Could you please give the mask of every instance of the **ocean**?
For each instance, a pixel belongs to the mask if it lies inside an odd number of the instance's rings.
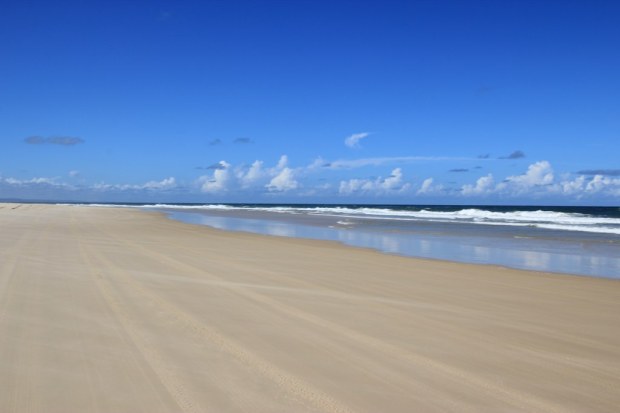
[[[244,204],[162,204],[128,206],[165,211],[170,218],[188,223],[206,225],[225,230],[250,232],[270,235],[338,241],[348,245],[375,249],[386,253],[415,257],[471,263],[496,265],[520,269],[620,279],[620,207],[486,206],[390,205]]]

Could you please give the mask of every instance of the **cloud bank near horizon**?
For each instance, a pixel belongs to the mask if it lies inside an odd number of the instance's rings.
[[[501,177],[489,172],[455,188],[438,181],[434,176],[423,177],[406,172],[402,167],[393,168],[387,175],[372,177],[356,177],[328,182],[320,178],[326,169],[320,166],[325,161],[318,159],[306,166],[292,167],[287,156],[283,154],[275,165],[267,166],[261,159],[249,164],[234,165],[224,160],[220,161],[208,168],[208,173],[200,176],[190,182],[181,182],[171,176],[159,181],[153,180],[140,184],[114,184],[99,182],[89,185],[66,182],[60,177],[39,177],[27,179],[0,176],[0,193],[17,195],[40,192],[48,194],[52,189],[69,198],[71,194],[84,193],[112,194],[117,193],[130,193],[138,197],[146,194],[150,197],[172,193],[181,197],[185,195],[206,196],[205,201],[230,196],[269,196],[274,200],[285,194],[302,199],[311,196],[334,200],[339,198],[344,202],[350,199],[374,199],[388,196],[409,203],[424,202],[425,197],[441,198],[446,202],[458,203],[490,200],[507,201],[518,199],[542,200],[550,198],[578,201],[586,200],[594,196],[600,196],[612,199],[620,197],[620,177],[600,174],[557,174],[548,160],[531,163],[522,173]],[[70,170],[67,174],[72,179],[78,175]],[[362,160],[361,164],[368,164]]]

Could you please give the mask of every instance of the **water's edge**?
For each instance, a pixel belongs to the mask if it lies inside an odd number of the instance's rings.
[[[299,216],[249,211],[194,211],[160,208],[171,219],[192,224],[205,225],[223,230],[246,232],[277,236],[336,241],[349,246],[369,248],[385,253],[410,257],[474,264],[493,265],[531,271],[620,279],[620,259],[617,244],[607,244],[593,241],[571,242],[561,238],[528,237],[528,232],[532,230],[524,227],[518,231],[510,231],[510,237],[493,227],[493,232],[480,230],[480,226],[474,226],[448,224],[443,226],[434,224],[417,232],[405,231],[385,225],[369,226],[367,222],[360,226],[356,225],[356,220],[325,216]]]

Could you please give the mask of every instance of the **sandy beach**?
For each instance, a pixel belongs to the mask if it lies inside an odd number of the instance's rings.
[[[0,412],[489,412],[615,412],[620,404],[620,282],[614,280],[531,272],[495,267],[398,257],[336,243],[229,232],[172,221],[161,214],[129,209],[0,203]]]

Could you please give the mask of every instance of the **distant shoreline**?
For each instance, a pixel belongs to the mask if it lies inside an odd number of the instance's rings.
[[[465,220],[454,222],[444,218],[425,220],[426,216],[411,218],[392,217],[387,209],[378,212],[386,215],[378,216],[372,211],[361,215],[351,211],[326,211],[322,206],[318,212],[307,208],[280,209],[283,207],[187,208],[178,209],[173,206],[163,208],[154,208],[166,212],[170,218],[186,222],[211,226],[221,229],[291,237],[330,240],[353,246],[375,249],[382,252],[406,256],[478,264],[496,265],[527,270],[613,278],[620,278],[620,235],[579,231],[573,232],[553,229],[535,228],[521,222],[508,225],[493,222],[483,225]],[[604,222],[612,221],[620,231],[620,218],[602,218]],[[448,216],[452,219],[452,213],[439,212]],[[592,218],[582,218],[588,224]],[[541,219],[534,213],[534,219]]]

